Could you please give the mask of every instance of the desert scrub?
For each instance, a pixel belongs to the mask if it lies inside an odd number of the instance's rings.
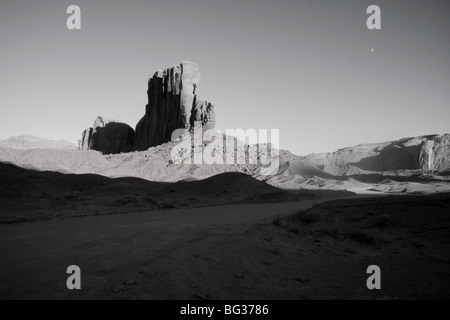
[[[373,235],[370,234],[365,232],[357,231],[353,231],[348,235],[350,239],[354,240],[361,244],[366,245],[373,245],[375,244],[375,240],[373,236]]]
[[[323,234],[331,237],[336,240],[340,240],[344,238],[345,236],[345,228],[346,224],[345,219],[341,216],[337,216],[332,220],[324,223],[327,225],[321,227],[318,231]]]
[[[286,226],[286,222],[278,215],[273,222],[273,226],[274,225],[278,227],[284,228]]]
[[[392,219],[390,215],[386,214],[385,214],[375,217],[373,224],[375,226],[379,228],[385,228],[389,227],[392,223]]]
[[[296,215],[297,220],[300,222],[304,223],[309,224],[317,222],[321,219],[320,213],[315,212],[308,210],[307,211],[303,211]]]

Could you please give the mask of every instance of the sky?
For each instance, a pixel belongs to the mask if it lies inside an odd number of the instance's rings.
[[[166,68],[187,60],[197,62],[202,76],[199,97],[215,104],[216,127],[220,129],[280,129],[280,147],[299,155],[331,151],[358,144],[394,140],[405,137],[450,132],[450,1],[347,0],[343,1],[249,0],[79,1],[24,1],[0,0],[0,140],[25,133],[48,139],[63,139],[77,143],[84,129],[92,125],[98,115],[120,120],[134,127],[145,112],[147,81],[159,69]],[[366,25],[368,6],[373,4],[381,7],[381,30],[369,30]],[[69,30],[66,25],[68,6],[74,4],[81,8],[81,30]]]

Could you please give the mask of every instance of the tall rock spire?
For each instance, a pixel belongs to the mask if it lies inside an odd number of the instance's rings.
[[[214,106],[210,103],[198,99],[201,77],[198,66],[192,62],[182,62],[179,66],[175,66],[162,70],[157,71],[149,81],[147,93],[148,97],[148,102],[146,108],[146,113],[136,126],[136,131],[134,145],[134,150],[144,150],[150,147],[170,141],[171,135],[174,130],[182,128],[188,130],[192,128],[195,121],[200,121],[209,128],[214,127],[215,118],[214,113]]]

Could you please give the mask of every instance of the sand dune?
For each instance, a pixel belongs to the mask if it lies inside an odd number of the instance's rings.
[[[79,174],[95,174],[113,178],[124,177],[135,177],[151,181],[170,182],[200,180],[227,172],[241,172],[279,188],[287,189],[340,190],[348,190],[359,193],[381,192],[386,193],[433,193],[450,191],[448,169],[449,165],[450,135],[437,135],[402,139],[397,141],[374,144],[366,144],[342,149],[333,153],[317,154],[306,156],[296,156],[285,150],[280,150],[280,164],[278,172],[270,176],[261,175],[261,165],[248,163],[248,146],[242,143],[237,144],[236,150],[243,150],[242,154],[236,153],[236,164],[214,165],[199,164],[201,165],[186,164],[186,154],[181,156],[180,164],[175,164],[170,153],[177,142],[169,142],[144,151],[110,155],[103,155],[99,152],[90,150],[46,150],[42,149],[22,150],[0,147],[0,161],[11,163],[27,169]],[[223,154],[225,150],[218,145],[216,149],[219,154]],[[265,153],[266,148],[261,145],[259,149]],[[237,164],[240,159],[245,164]]]
[[[305,191],[291,192],[279,189],[241,173],[224,173],[200,181],[182,181],[174,183],[160,182],[154,182],[134,177],[112,178],[90,174],[64,174],[55,172],[27,170],[10,164],[0,163],[0,223],[8,223],[26,221],[119,213],[148,210],[182,208],[246,202],[276,202],[309,198],[316,198],[315,194]]]

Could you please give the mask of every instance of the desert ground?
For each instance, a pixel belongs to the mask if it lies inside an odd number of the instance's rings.
[[[145,151],[108,155],[92,150],[18,149],[0,146],[0,299],[343,299],[448,299],[450,280],[450,176],[447,169],[446,143],[436,154],[434,165],[439,165],[439,171],[419,168],[417,145],[414,157],[390,155],[409,147],[411,138],[392,147],[379,144],[342,149],[334,153],[299,157],[280,150],[280,168],[277,174],[267,177],[260,175],[259,167],[248,165],[195,165],[175,164],[170,159],[171,142]],[[368,290],[366,268],[375,264],[381,268],[381,290]],[[66,268],[77,264],[81,269],[81,290],[68,290]]]
[[[450,291],[450,90],[449,1],[408,1],[378,1],[374,4],[360,1],[86,1],[0,1],[0,36],[2,64],[0,79],[0,300],[135,300],[180,301],[172,304],[210,305],[207,301],[289,300],[298,318],[307,316],[297,300],[450,300]],[[379,266],[381,288],[370,288],[370,267]],[[81,288],[70,288],[70,279],[78,278],[70,270],[74,265],[81,269]]]
[[[356,195],[348,193],[292,193],[278,190],[257,180],[240,180],[248,186],[227,197],[222,193],[219,197],[228,201],[211,207],[211,203],[223,189],[228,178],[215,182],[208,179],[206,186],[199,181],[162,185],[141,180],[113,179],[91,175],[76,176],[26,170],[5,165],[2,178],[16,179],[21,186],[20,177],[29,181],[32,190],[34,180],[40,187],[34,196],[29,190],[20,195],[11,180],[2,191],[0,235],[0,298],[5,299],[449,299],[450,194],[416,195]],[[66,267],[76,264],[81,267],[82,289],[70,291],[66,287]],[[381,267],[382,290],[368,290],[366,286],[366,268],[373,264]],[[190,203],[186,200],[194,196],[187,189],[198,195],[194,188],[209,189],[205,196]],[[182,206],[160,205],[160,196],[167,200],[167,193]],[[231,172],[230,181],[253,178]],[[66,196],[72,188],[83,189],[76,197]],[[113,205],[105,212],[108,194]],[[83,183],[96,187],[87,190]],[[22,214],[16,215],[11,213],[14,208]],[[49,183],[42,183],[43,175]],[[30,219],[24,218],[27,212]]]

